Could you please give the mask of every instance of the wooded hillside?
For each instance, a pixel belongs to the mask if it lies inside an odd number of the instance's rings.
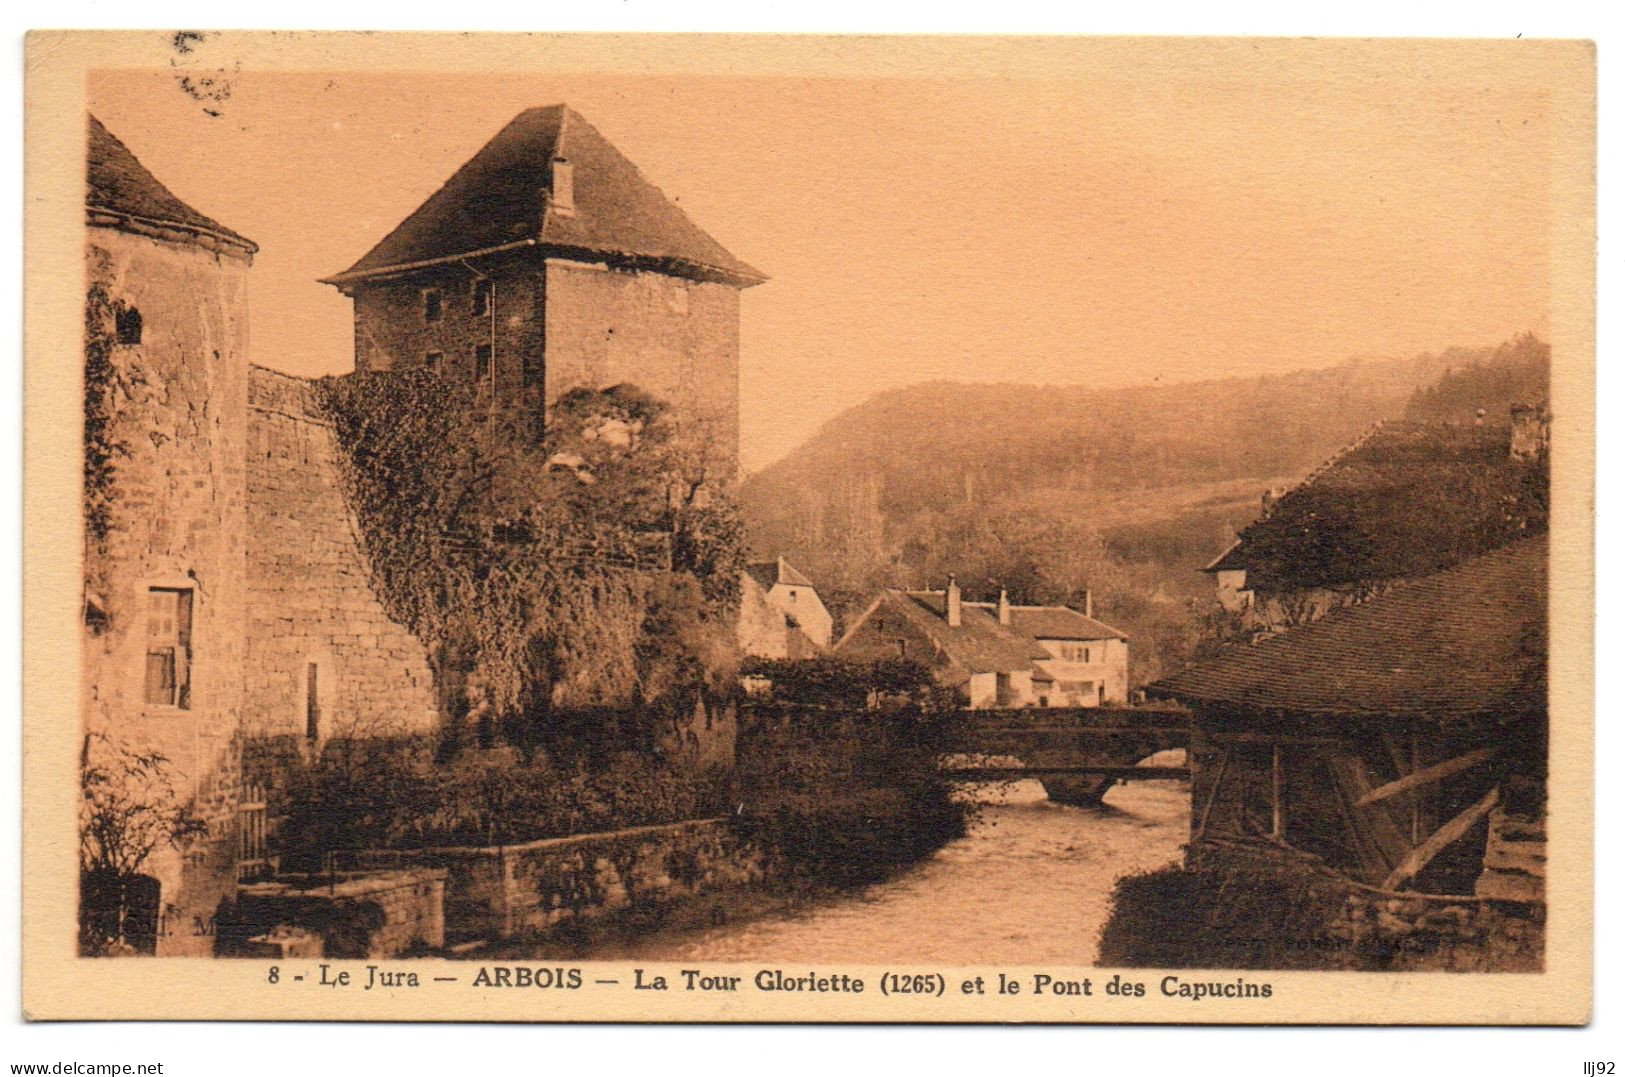
[[[1105,390],[1068,386],[925,384],[887,392],[841,414],[790,456],[744,481],[741,498],[751,545],[759,556],[784,555],[813,578],[839,620],[883,586],[938,586],[954,571],[969,598],[990,599],[1002,585],[1015,601],[1080,602],[1084,589],[1094,589],[1097,615],[1133,636],[1131,681],[1140,683],[1182,664],[1210,611],[1211,582],[1198,571],[1257,516],[1263,489],[1292,485],[1379,420],[1503,410],[1544,383],[1545,345],[1527,336],[1497,347],[1457,348],[1401,360],[1351,360],[1338,366],[1281,375]]]

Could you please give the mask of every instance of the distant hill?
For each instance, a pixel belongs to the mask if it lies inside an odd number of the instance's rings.
[[[1501,391],[1523,393],[1530,378],[1503,372],[1528,366],[1530,337],[1496,348],[1456,349],[1399,360],[1369,359],[1287,374],[1105,390],[1068,386],[922,384],[885,392],[833,419],[791,455],[745,480],[741,499],[752,545],[759,556],[785,555],[826,592],[839,619],[885,585],[938,586],[951,570],[973,598],[991,597],[1003,585],[1017,601],[1078,601],[1084,588],[1094,590],[1099,615],[1137,636],[1135,680],[1151,676],[1181,649],[1197,604],[1211,596],[1211,585],[1197,571],[1257,515],[1262,490],[1293,483],[1379,420],[1419,410],[1453,410]]]
[[[1527,333],[1486,352],[1475,354],[1451,365],[1435,383],[1417,390],[1406,408],[1406,418],[1435,421],[1440,420],[1459,422],[1473,420],[1482,415],[1494,422],[1505,419],[1511,403],[1534,404],[1549,399],[1550,345]]]

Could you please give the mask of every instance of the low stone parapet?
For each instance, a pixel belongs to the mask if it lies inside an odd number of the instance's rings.
[[[590,917],[637,904],[669,902],[702,893],[753,885],[765,878],[766,866],[761,851],[736,836],[724,819],[708,819],[535,841],[511,846],[447,847],[399,851],[370,851],[360,854],[360,866],[419,866],[439,869],[446,878],[445,931],[447,944],[502,938],[546,930],[577,917]]]
[[[241,887],[229,911],[220,918],[219,950],[227,955],[248,956],[291,945],[308,950],[315,946],[301,936],[317,936],[323,955],[336,958],[386,958],[414,949],[439,949],[445,945],[444,900],[447,872],[433,867],[415,866],[409,869],[346,873],[332,877],[284,877]]]

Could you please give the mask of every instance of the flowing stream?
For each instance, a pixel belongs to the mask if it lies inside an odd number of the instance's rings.
[[[1041,963],[1093,964],[1115,881],[1122,876],[1176,862],[1188,833],[1189,784],[1161,780],[1119,784],[1107,794],[1104,810],[1087,810],[1050,803],[1037,783],[1029,781],[974,790],[982,808],[969,833],[905,874],[846,898],[712,929],[653,936],[618,947],[626,957],[650,961],[899,962],[953,965],[1004,963],[1022,967]]]

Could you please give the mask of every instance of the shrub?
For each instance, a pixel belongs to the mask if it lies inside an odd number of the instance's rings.
[[[367,849],[406,849],[453,845],[498,845],[714,816],[727,809],[726,775],[679,760],[622,751],[591,760],[557,761],[539,754],[526,761],[511,749],[465,754],[450,762],[436,762],[435,743],[428,737],[391,741],[331,742],[317,760],[297,770],[290,785],[281,837],[284,865],[293,870],[320,871],[325,852]]]
[[[937,766],[948,741],[955,712],[911,708],[886,712],[779,712],[759,714],[755,723],[740,734],[735,827],[765,847],[790,874],[838,886],[860,885],[881,879],[899,867],[915,863],[965,832],[968,807],[952,797],[952,788]]]
[[[154,885],[141,874],[150,856],[165,845],[179,850],[208,833],[206,824],[177,795],[168,758],[156,751],[139,751],[96,732],[85,736],[81,756],[81,797],[79,813],[80,902],[79,913],[80,950],[87,955],[127,952],[132,941],[148,948],[155,940],[156,924],[144,919],[144,914],[156,914],[156,906],[136,896]]]
[[[473,731],[488,746],[499,731],[526,748],[549,741],[554,707],[676,705],[733,680],[733,619],[743,547],[738,513],[726,491],[713,434],[634,386],[572,391],[554,404],[545,425],[525,409],[489,410],[470,383],[415,370],[324,379],[318,392],[341,445],[344,491],[369,559],[373,587],[389,612],[427,646],[447,707],[448,739],[459,748]]]
[[[1265,871],[1165,868],[1120,878],[1113,893],[1112,910],[1100,935],[1099,962],[1102,966],[1170,968],[1327,969],[1362,967],[1362,955],[1326,934],[1341,908],[1345,891],[1318,884],[1313,877],[1287,878]]]
[[[820,656],[806,659],[775,659],[752,657],[741,663],[740,674],[770,680],[774,700],[802,706],[861,708],[878,699],[908,700],[937,710],[955,700],[941,700],[929,667],[914,659],[892,658],[861,662],[830,656]]]

